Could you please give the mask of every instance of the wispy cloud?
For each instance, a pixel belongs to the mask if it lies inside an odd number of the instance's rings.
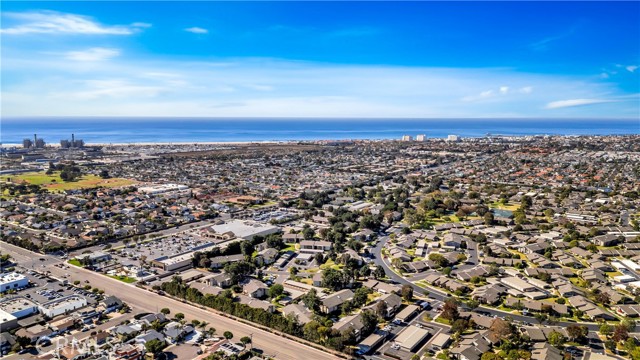
[[[98,63],[71,61],[62,57],[37,57],[16,53],[3,59],[3,67],[12,77],[2,89],[1,105],[5,116],[55,115],[62,116],[110,115],[115,116],[210,116],[335,117],[455,117],[544,116],[551,112],[544,107],[558,108],[575,106],[570,115],[609,116],[630,116],[638,111],[637,102],[624,100],[615,85],[588,78],[533,74],[504,69],[405,67],[330,64],[273,59],[217,59],[187,62],[168,59],[137,60],[117,56]],[[580,102],[557,99],[619,100],[615,108],[579,110]],[[72,55],[86,60],[92,56],[75,54]]]
[[[18,35],[33,34],[66,34],[111,35],[130,35],[142,28],[151,26],[150,24],[137,22],[129,25],[104,25],[87,16],[50,11],[35,11],[31,12],[10,12],[2,13],[2,16],[10,19],[12,24],[7,27],[0,30],[4,34]],[[5,19],[4,24],[8,23]]]
[[[549,36],[542,39],[529,44],[530,48],[536,51],[545,51],[549,49],[552,43],[553,43],[568,37],[575,33],[578,26],[574,26],[567,31],[563,33],[558,34]]]
[[[65,53],[65,58],[75,61],[101,61],[110,59],[120,55],[120,49],[109,48],[95,47],[90,49],[75,51],[70,51]]]
[[[615,102],[618,100],[600,99],[569,99],[567,100],[562,100],[549,102],[545,107],[547,109],[558,109],[563,108],[583,106],[599,104],[606,103]]]
[[[192,27],[184,29],[187,33],[188,32],[196,34],[205,34],[209,33],[209,30],[199,27]]]
[[[626,66],[626,70],[632,73],[636,71],[638,68],[638,66],[636,65],[628,65],[630,66]]]

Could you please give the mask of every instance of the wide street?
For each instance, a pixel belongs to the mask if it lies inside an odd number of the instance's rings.
[[[165,307],[170,309],[172,314],[183,313],[188,321],[195,319],[207,322],[220,333],[228,330],[234,334],[234,339],[239,339],[244,336],[252,336],[253,347],[263,350],[264,353],[277,359],[338,359],[334,355],[245,324],[185,303],[147,291],[94,272],[73,266],[68,269],[61,269],[53,265],[61,261],[53,257],[35,253],[3,242],[1,247],[3,252],[10,254],[17,262],[29,267],[33,260],[37,267],[44,264],[53,277],[62,278],[63,274],[69,273],[69,281],[79,280],[84,284],[86,280],[91,286],[103,289],[105,293],[115,295],[132,307],[148,312],[156,312]],[[42,257],[46,261],[38,261]]]

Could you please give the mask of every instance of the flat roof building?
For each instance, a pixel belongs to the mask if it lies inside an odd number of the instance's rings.
[[[23,275],[15,272],[7,273],[0,274],[0,292],[5,292],[9,290],[19,289],[28,286],[29,282],[27,278]]]
[[[409,326],[404,330],[396,337],[395,341],[398,346],[404,350],[412,352],[430,335],[429,330],[423,328],[419,328],[415,326]]]
[[[223,236],[227,239],[239,238],[240,239],[250,240],[257,236],[264,236],[281,231],[278,227],[270,225],[258,223],[253,221],[241,220],[236,219],[217,225],[211,226],[208,230],[212,237]]]
[[[64,314],[81,308],[87,305],[87,301],[85,298],[78,295],[71,295],[62,298],[50,301],[39,306],[40,311],[46,316],[52,318],[58,315]]]
[[[1,310],[18,318],[23,318],[38,312],[37,304],[30,300],[24,297],[20,296],[20,297],[11,298],[0,302],[0,310]]]

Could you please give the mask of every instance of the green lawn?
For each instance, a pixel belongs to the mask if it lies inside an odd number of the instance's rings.
[[[75,266],[79,267],[83,267],[82,266],[79,260],[75,259],[70,259],[72,260],[68,260],[68,263]]]
[[[508,203],[503,205],[503,204],[498,202],[494,202],[490,204],[489,203],[489,207],[493,209],[507,210],[511,211],[515,211],[519,209],[520,208],[520,204],[512,204]]]
[[[283,248],[284,249],[280,250],[281,252],[292,251],[296,252],[296,245],[298,244],[292,243],[286,243],[287,247]]]
[[[137,281],[136,279],[130,277],[124,276],[108,276],[110,277],[117,280],[127,283],[133,283]]]
[[[68,190],[79,189],[102,187],[119,187],[138,183],[134,180],[118,178],[103,179],[95,175],[84,175],[76,181],[66,182],[60,178],[60,172],[55,172],[49,176],[44,172],[31,172],[15,175],[0,176],[0,181],[9,181],[16,184],[21,184],[19,183],[38,185],[52,192]]]

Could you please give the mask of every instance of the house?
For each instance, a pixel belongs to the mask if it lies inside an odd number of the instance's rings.
[[[284,316],[292,316],[297,319],[298,323],[303,325],[311,321],[313,317],[313,313],[304,306],[300,304],[290,304],[285,306],[282,310]]]
[[[320,311],[326,314],[329,314],[335,311],[337,311],[344,302],[353,299],[354,293],[349,289],[345,289],[337,292],[328,296],[324,299],[322,301],[320,305]]]
[[[114,296],[108,296],[99,304],[105,309],[104,312],[107,313],[111,313],[111,312],[119,310],[123,306],[123,302],[118,298]]]
[[[326,241],[321,241],[305,240],[300,242],[300,253],[309,253],[313,254],[318,253],[323,253],[331,250],[333,243]]]
[[[563,352],[547,343],[535,343],[533,349],[531,353],[531,360],[563,360],[564,356]]]
[[[143,344],[143,345],[152,340],[158,340],[162,342],[166,341],[165,340],[164,336],[160,333],[155,330],[149,330],[145,333],[137,336],[134,341],[136,343]]]
[[[617,245],[620,241],[619,237],[617,235],[613,234],[605,234],[607,235],[603,235],[597,236],[592,238],[592,242],[597,245],[599,246],[603,246],[607,247]]]
[[[215,274],[206,277],[202,279],[202,283],[203,282],[207,283],[212,286],[216,286],[224,288],[232,285],[232,276],[224,272],[223,273]]]
[[[268,289],[266,285],[260,281],[254,279],[250,279],[243,287],[243,292],[247,295],[253,298],[261,298],[267,295],[266,294]]]
[[[183,325],[177,322],[169,322],[165,327],[163,333],[166,339],[171,343],[175,343],[179,341],[189,334],[193,332],[194,330],[193,326],[189,325]]]
[[[376,302],[380,302],[382,301],[386,303],[387,307],[387,312],[386,317],[391,317],[395,315],[395,314],[402,304],[402,298],[394,293],[388,293],[378,298]]]
[[[345,331],[349,329],[353,329],[356,341],[359,341],[362,337],[362,332],[364,328],[364,324],[362,320],[362,313],[358,313],[358,314],[347,316],[341,319],[332,326],[332,328],[341,332]]]
[[[0,335],[0,356],[3,356],[8,354],[15,343],[15,339],[10,333],[6,332],[2,332]]]

